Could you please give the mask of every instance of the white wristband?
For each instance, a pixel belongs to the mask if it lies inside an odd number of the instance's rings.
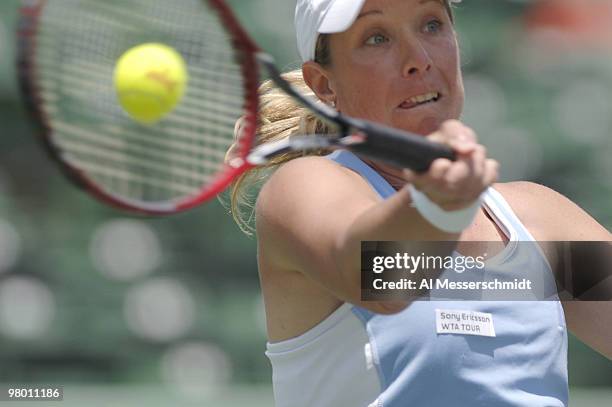
[[[453,211],[445,211],[432,201],[423,193],[410,184],[408,187],[412,197],[412,206],[416,208],[423,218],[440,230],[450,233],[459,233],[471,225],[481,205],[482,199],[482,195],[468,207]]]

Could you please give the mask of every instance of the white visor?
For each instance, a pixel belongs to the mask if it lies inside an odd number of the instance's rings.
[[[316,45],[319,34],[324,33],[334,33],[346,31],[353,23],[356,19],[366,0],[298,0],[295,13],[295,23],[297,38],[298,50],[303,62],[314,60]]]
[[[297,0],[295,15],[295,22],[298,50],[303,62],[314,60],[315,56],[316,45],[319,34],[328,34],[347,31],[357,18],[366,0]],[[450,0],[450,3],[458,3],[462,0]]]

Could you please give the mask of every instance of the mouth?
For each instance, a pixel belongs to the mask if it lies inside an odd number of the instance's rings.
[[[408,99],[401,103],[398,107],[402,109],[411,109],[420,106],[428,104],[437,102],[443,96],[438,92],[432,92],[412,97]]]

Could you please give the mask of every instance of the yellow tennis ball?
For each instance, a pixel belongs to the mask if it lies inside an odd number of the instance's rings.
[[[133,119],[144,124],[152,124],[158,121],[175,108],[183,96],[188,80],[188,74],[185,62],[181,55],[171,47],[157,43],[148,43],[134,47],[123,54],[118,61],[114,73],[114,83],[120,104]]]

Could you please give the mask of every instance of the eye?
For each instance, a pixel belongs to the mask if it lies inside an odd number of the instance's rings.
[[[388,38],[385,36],[381,34],[376,34],[371,36],[366,40],[365,44],[368,45],[379,45],[388,42]]]
[[[425,32],[431,33],[435,33],[440,31],[442,29],[443,23],[439,20],[435,19],[428,22],[425,27]]]

